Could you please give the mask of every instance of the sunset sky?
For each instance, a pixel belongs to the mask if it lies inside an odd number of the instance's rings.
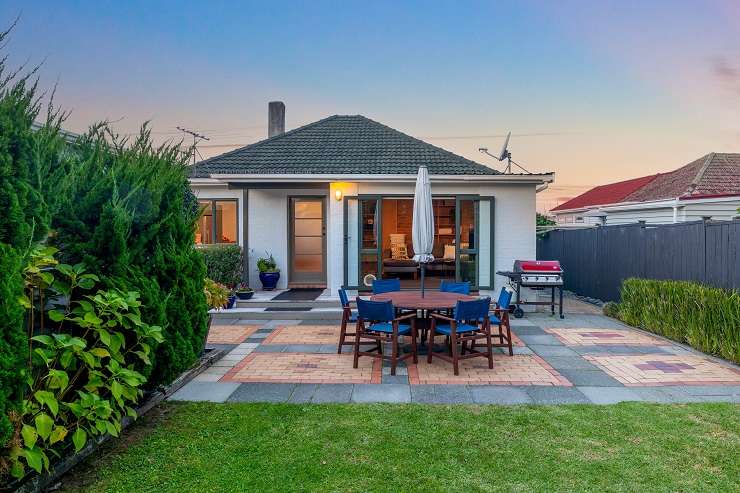
[[[361,114],[487,165],[501,166],[477,151],[479,147],[499,148],[507,131],[513,132],[510,148],[514,159],[533,171],[556,171],[556,182],[537,199],[542,211],[595,185],[673,169],[709,152],[740,152],[740,1],[630,1],[404,2],[400,1],[274,2],[126,2],[20,1],[0,1],[0,25],[8,26],[21,15],[7,48],[11,65],[42,63],[41,86],[47,89],[58,83],[55,102],[72,112],[65,127],[80,132],[94,121],[109,119],[121,133],[134,132],[143,121],[151,120],[157,139],[181,139],[177,125],[198,130],[212,139],[199,148],[205,157],[265,138],[268,100],[285,101],[288,129],[334,114]]]

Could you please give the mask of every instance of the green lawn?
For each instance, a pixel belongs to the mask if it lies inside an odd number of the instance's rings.
[[[611,406],[522,406],[322,405],[170,403],[159,407],[91,462],[79,467],[63,478],[66,491],[171,491],[180,493],[194,491],[656,491],[737,491],[740,474],[740,406],[729,404],[662,405],[628,403]]]

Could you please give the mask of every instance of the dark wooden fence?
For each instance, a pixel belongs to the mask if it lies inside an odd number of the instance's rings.
[[[575,293],[607,301],[618,301],[620,285],[624,279],[631,277],[658,279],[689,280],[727,289],[740,289],[740,220],[727,221],[703,221],[662,225],[639,225],[607,226],[590,229],[552,231],[537,240],[537,257],[542,260],[559,260],[564,270],[565,288]]]

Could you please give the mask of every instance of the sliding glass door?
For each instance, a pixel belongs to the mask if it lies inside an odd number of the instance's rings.
[[[344,250],[345,254],[344,285],[349,288],[370,289],[370,277],[400,277],[404,289],[419,289],[419,277],[418,266],[411,259],[414,253],[411,241],[411,214],[413,197],[409,196],[374,196],[344,197]],[[434,197],[435,223],[434,261],[426,267],[427,286],[437,286],[442,279],[469,281],[474,289],[488,289],[493,283],[493,198],[474,195]]]

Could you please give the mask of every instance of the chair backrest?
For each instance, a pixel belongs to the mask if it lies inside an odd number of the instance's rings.
[[[512,292],[508,290],[504,287],[502,287],[498,299],[497,304],[498,308],[504,310],[508,310],[512,296]]]
[[[349,307],[349,300],[345,289],[341,287],[338,291],[340,302],[343,308],[344,307]]]
[[[396,278],[394,279],[374,279],[372,286],[373,294],[380,294],[390,292],[396,292],[401,290],[400,279]]]
[[[456,282],[452,281],[442,280],[440,286],[439,290],[442,292],[449,292],[463,294],[468,295],[470,292],[470,282],[466,281],[460,282]]]
[[[471,301],[458,301],[455,308],[453,318],[459,322],[473,320],[478,320],[488,316],[491,300],[490,296]]]
[[[395,317],[395,311],[391,301],[376,301],[364,300],[358,297],[357,300],[358,318],[369,321],[387,322],[392,321]]]

